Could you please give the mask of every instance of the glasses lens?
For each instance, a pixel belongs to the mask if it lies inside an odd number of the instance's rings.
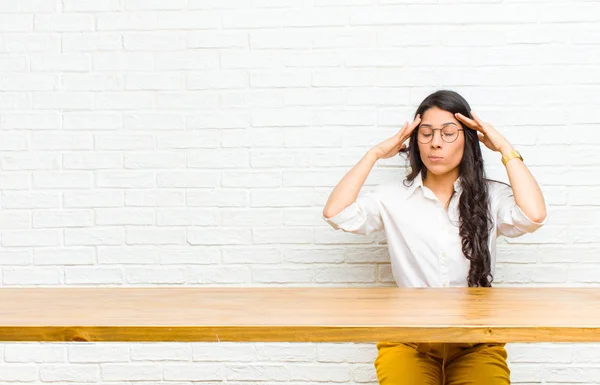
[[[448,126],[442,129],[442,139],[447,142],[452,142],[456,140],[458,133],[458,128],[455,126]]]
[[[429,128],[419,128],[418,135],[418,141],[422,143],[429,143],[431,140],[433,136],[433,130]]]

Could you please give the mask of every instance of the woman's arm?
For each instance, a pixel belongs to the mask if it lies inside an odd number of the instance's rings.
[[[542,222],[547,216],[545,201],[539,186],[530,171],[520,159],[516,158],[511,160],[506,163],[506,167],[509,179],[514,195],[515,202],[528,217],[537,222]],[[513,146],[490,124],[481,120],[473,111],[469,111],[474,118],[473,120],[459,113],[454,115],[467,126],[478,131],[478,136],[481,143],[491,150],[499,152],[503,155],[513,150]]]
[[[326,204],[323,210],[323,215],[328,218],[335,216],[351,203],[355,201],[365,181],[378,159],[377,154],[371,148],[362,158],[340,181],[335,187],[330,195]]]
[[[529,218],[536,222],[542,222],[546,217],[546,207],[543,195],[538,184],[528,168],[519,158],[513,158],[506,163],[506,168],[509,179],[514,195],[514,199],[517,204]],[[507,142],[500,150],[501,154],[504,155],[513,150],[513,146]]]
[[[342,179],[336,186],[330,195],[326,204],[323,210],[323,216],[327,218],[331,218],[355,201],[365,181],[378,159],[386,159],[398,155],[399,151],[407,146],[404,143],[421,121],[420,113],[410,124],[406,121],[400,130],[391,137],[383,141],[372,148],[362,158]]]

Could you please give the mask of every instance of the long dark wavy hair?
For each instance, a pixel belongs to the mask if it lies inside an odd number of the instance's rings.
[[[463,254],[470,262],[470,268],[468,276],[468,287],[491,287],[492,281],[490,251],[488,247],[488,239],[493,227],[493,221],[490,210],[487,179],[485,175],[483,158],[476,130],[469,128],[459,121],[465,134],[464,154],[459,165],[459,174],[461,178],[462,191],[459,201],[459,233],[461,240]],[[458,93],[448,90],[439,90],[426,97],[419,106],[414,115],[414,119],[419,114],[423,117],[424,112],[430,108],[436,107],[454,114],[458,112],[472,119],[468,102]],[[417,138],[418,128],[411,133],[408,147],[400,152],[407,153],[411,171],[406,177],[404,185],[411,184],[420,171],[424,180],[427,175],[427,169],[421,159]],[[450,200],[454,197],[453,193]]]

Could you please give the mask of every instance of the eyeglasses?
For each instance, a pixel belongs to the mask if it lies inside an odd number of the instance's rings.
[[[433,138],[435,130],[440,130],[442,139],[447,143],[451,143],[455,141],[458,137],[458,132],[463,130],[462,128],[460,129],[455,126],[445,126],[447,127],[433,129],[428,127],[419,127],[417,136],[419,143],[426,144],[431,142]]]

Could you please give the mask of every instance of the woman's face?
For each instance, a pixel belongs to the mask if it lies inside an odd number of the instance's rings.
[[[435,107],[431,107],[421,115],[421,122],[418,128],[417,138],[431,140],[429,143],[425,144],[418,140],[418,145],[421,159],[428,171],[434,174],[442,175],[453,170],[459,166],[463,156],[465,139],[463,131],[458,131],[455,138],[445,135],[445,139],[455,139],[453,142],[449,143],[442,138],[442,130],[435,129],[445,127],[459,129],[463,128],[458,120],[454,117],[453,113]],[[433,128],[432,137],[430,132],[428,137],[421,136],[421,132],[427,134],[429,133],[425,131]]]

